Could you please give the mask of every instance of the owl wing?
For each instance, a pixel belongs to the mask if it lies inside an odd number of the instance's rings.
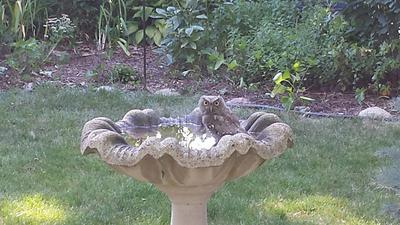
[[[219,131],[223,134],[234,134],[242,132],[244,132],[244,129],[240,127],[240,124],[238,118],[233,114],[227,114],[223,116],[217,116],[217,119],[215,123],[215,129]]]
[[[233,124],[237,126],[238,127],[240,127],[240,122],[237,116],[234,114],[229,110],[227,110],[225,114],[225,117],[226,123]]]

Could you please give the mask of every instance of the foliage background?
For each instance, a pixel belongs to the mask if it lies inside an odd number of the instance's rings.
[[[271,81],[275,74],[290,69],[293,64],[299,62],[302,68],[302,86],[311,89],[329,88],[342,91],[366,90],[383,96],[398,95],[400,75],[400,48],[399,25],[400,3],[395,0],[342,1],[280,0],[236,0],[232,1],[216,0],[172,0],[146,1],[146,23],[141,22],[142,11],[139,0],[64,0],[60,1],[44,0],[0,0],[0,35],[0,49],[16,41],[32,38],[42,40],[45,32],[43,27],[48,17],[57,17],[67,13],[77,28],[76,39],[84,39],[97,43],[100,49],[119,46],[127,52],[127,45],[143,43],[143,38],[147,36],[147,43],[157,45],[177,72],[183,77],[199,78],[227,79],[242,87],[262,88]],[[21,6],[20,14],[15,9],[18,2]],[[142,30],[146,26],[146,33]]]

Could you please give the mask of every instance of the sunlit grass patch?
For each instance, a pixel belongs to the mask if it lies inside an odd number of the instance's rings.
[[[26,196],[22,198],[14,200],[7,200],[1,201],[0,206],[0,214],[5,224],[33,224],[31,225],[40,224],[54,224],[59,223],[65,220],[66,216],[65,212],[59,204],[54,200],[49,200],[45,199],[39,194],[32,195]]]
[[[348,211],[349,204],[346,200],[330,196],[312,195],[311,196],[307,196],[297,199],[283,199],[267,200],[262,204],[267,213],[274,214],[282,218],[287,218],[288,220],[308,222],[313,224],[330,225],[377,225],[379,224],[365,219],[356,215],[349,210]]]

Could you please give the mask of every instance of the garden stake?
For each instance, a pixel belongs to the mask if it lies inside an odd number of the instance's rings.
[[[142,17],[143,35],[143,55],[143,89],[146,90],[147,90],[147,79],[146,56],[146,34],[145,29],[146,31],[145,11],[145,0],[142,0],[142,8],[143,12]]]

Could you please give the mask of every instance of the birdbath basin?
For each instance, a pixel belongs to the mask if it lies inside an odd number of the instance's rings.
[[[82,132],[80,149],[82,154],[97,153],[103,161],[114,169],[137,180],[151,183],[167,195],[171,202],[171,225],[207,225],[207,202],[214,192],[226,182],[246,175],[253,171],[264,162],[279,155],[286,149],[292,145],[292,132],[289,126],[283,123],[276,115],[263,112],[254,113],[246,120],[242,121],[241,125],[247,133],[241,133],[223,136],[218,142],[202,130],[200,126],[183,120],[160,118],[155,111],[148,109],[144,110],[133,110],[127,113],[122,120],[116,122],[104,117],[95,118],[87,122],[84,126]]]

